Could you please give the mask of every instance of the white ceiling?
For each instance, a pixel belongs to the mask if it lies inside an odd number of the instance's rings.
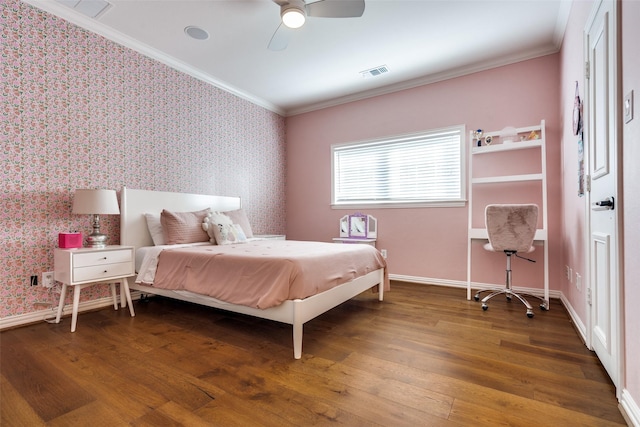
[[[274,52],[266,48],[280,21],[280,7],[271,0],[108,0],[111,5],[95,18],[90,18],[62,3],[77,0],[23,0],[29,3],[222,88],[282,115],[290,115],[390,92],[544,55],[558,51],[563,37],[572,0],[367,0],[363,16],[359,18],[327,18],[309,17],[303,27],[295,31],[286,50]],[[211,35],[207,40],[195,40],[185,35],[184,28],[191,25],[201,27]],[[361,71],[386,65],[390,72],[374,77],[362,78]]]

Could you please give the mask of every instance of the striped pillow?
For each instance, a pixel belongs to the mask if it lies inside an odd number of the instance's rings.
[[[209,208],[200,211],[190,212],[174,212],[163,210],[160,216],[160,220],[165,241],[165,244],[177,244],[203,242],[209,241],[209,237],[206,231],[203,230],[202,223],[206,215],[210,212]]]

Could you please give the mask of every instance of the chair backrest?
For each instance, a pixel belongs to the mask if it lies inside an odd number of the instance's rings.
[[[494,204],[486,206],[485,212],[485,221],[490,243],[494,251],[508,251],[527,252],[531,249],[537,226],[538,210],[538,206],[534,204]]]

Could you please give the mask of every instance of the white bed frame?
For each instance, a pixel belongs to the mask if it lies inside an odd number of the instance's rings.
[[[293,325],[293,343],[295,359],[300,359],[302,354],[303,324],[310,320],[365,291],[377,285],[379,289],[378,300],[383,301],[384,270],[380,269],[316,295],[303,299],[288,300],[278,306],[266,309],[260,309],[227,303],[213,298],[196,294],[160,289],[135,283],[135,277],[129,279],[129,288],[147,294],[154,294],[225,310]],[[216,196],[129,189],[123,187],[121,193],[121,232],[120,241],[121,245],[133,246],[136,248],[153,245],[144,217],[144,213],[159,213],[164,209],[183,212],[200,210],[208,207],[214,210],[227,211],[241,208],[241,201],[239,197]]]

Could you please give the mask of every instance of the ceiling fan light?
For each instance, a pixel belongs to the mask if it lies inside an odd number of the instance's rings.
[[[281,13],[282,22],[286,26],[293,29],[301,27],[305,23],[306,17],[304,10],[296,6],[292,5],[288,5],[288,7],[284,8]]]

